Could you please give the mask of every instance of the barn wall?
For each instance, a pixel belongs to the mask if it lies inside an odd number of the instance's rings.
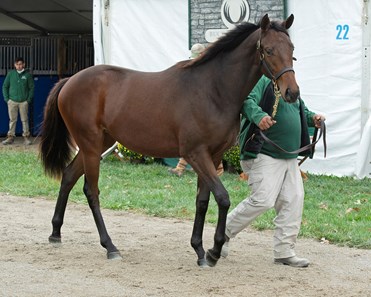
[[[16,34],[12,35],[8,35],[0,36],[0,83],[1,87],[8,71],[14,69],[14,59],[22,56],[25,60],[26,66],[33,75],[35,86],[34,100],[29,109],[29,114],[31,133],[34,136],[38,135],[40,126],[43,119],[43,111],[47,96],[54,83],[61,77],[70,76],[77,72],[94,64],[94,51],[92,37],[66,36],[50,36],[46,37],[34,36],[26,36],[22,37]],[[0,100],[0,136],[5,136],[9,128],[9,121],[7,107],[1,91]],[[21,135],[22,129],[19,116],[16,128],[16,134]]]

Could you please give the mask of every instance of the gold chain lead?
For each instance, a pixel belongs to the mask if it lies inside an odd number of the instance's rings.
[[[273,81],[274,87],[275,101],[273,106],[272,117],[273,119],[276,116],[279,100],[281,96],[281,94],[278,88],[278,86],[275,80],[274,83]]]

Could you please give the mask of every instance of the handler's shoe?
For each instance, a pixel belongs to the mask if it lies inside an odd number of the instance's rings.
[[[230,239],[226,236],[226,240],[222,247],[221,253],[221,257],[226,258],[228,256],[229,252],[229,243]]]
[[[30,145],[31,144],[31,140],[30,142],[29,137],[24,137],[24,145]]]
[[[274,259],[274,263],[276,264],[280,264],[287,265],[294,267],[308,267],[310,263],[310,262],[308,259],[304,258],[300,258],[296,256],[292,256],[294,257],[282,258]]]
[[[8,136],[3,142],[2,140],[2,144],[5,145],[13,144],[14,140],[14,136]]]

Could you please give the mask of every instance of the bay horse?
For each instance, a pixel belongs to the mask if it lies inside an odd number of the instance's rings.
[[[98,181],[101,155],[117,141],[129,149],[146,155],[160,158],[171,157],[183,157],[198,175],[197,182],[196,209],[191,244],[197,254],[199,267],[215,266],[220,256],[221,248],[225,241],[225,224],[230,202],[228,193],[216,173],[216,168],[222,160],[223,153],[235,143],[239,128],[240,111],[245,99],[259,79],[264,74],[273,79],[286,102],[295,102],[300,94],[293,69],[293,45],[286,30],[292,25],[294,17],[290,16],[284,21],[271,21],[266,14],[259,25],[244,23],[231,30],[212,45],[197,59],[180,62],[161,72],[143,72],[107,65],[92,66],[58,82],[50,92],[45,108],[40,147],[40,156],[46,175],[61,179],[60,189],[52,221],[52,233],[49,238],[49,242],[61,242],[61,230],[69,193],[81,176],[85,175],[83,190],[94,218],[99,233],[101,245],[106,249],[108,260],[122,257],[108,234],[100,209]],[[218,205],[218,219],[215,232],[213,248],[205,252],[202,241],[205,218],[211,191]],[[74,155],[73,140],[79,148],[78,153]]]

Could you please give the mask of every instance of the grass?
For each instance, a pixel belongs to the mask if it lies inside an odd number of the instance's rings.
[[[196,175],[192,172],[188,172],[181,178],[169,175],[166,167],[159,164],[144,165],[121,162],[111,156],[101,162],[101,171],[99,185],[101,193],[101,207],[116,210],[127,210],[160,217],[169,217],[193,220],[195,211]],[[306,193],[303,220],[300,236],[322,240],[326,240],[334,244],[367,249],[371,249],[371,179],[358,180],[350,177],[335,177],[310,175],[308,180],[304,183]],[[0,152],[0,193],[7,193],[19,196],[56,198],[59,190],[59,182],[45,177],[40,163],[35,152],[3,149]],[[237,175],[225,173],[221,178],[224,185],[229,192],[231,200],[231,209],[235,206],[249,194],[249,190],[245,182],[239,180]],[[254,221],[252,226],[258,230],[273,229],[274,210],[267,212]],[[81,178],[70,194],[70,200],[79,203],[87,203],[82,191],[83,182]],[[206,220],[211,224],[215,224],[217,217],[217,206],[212,195]]]

